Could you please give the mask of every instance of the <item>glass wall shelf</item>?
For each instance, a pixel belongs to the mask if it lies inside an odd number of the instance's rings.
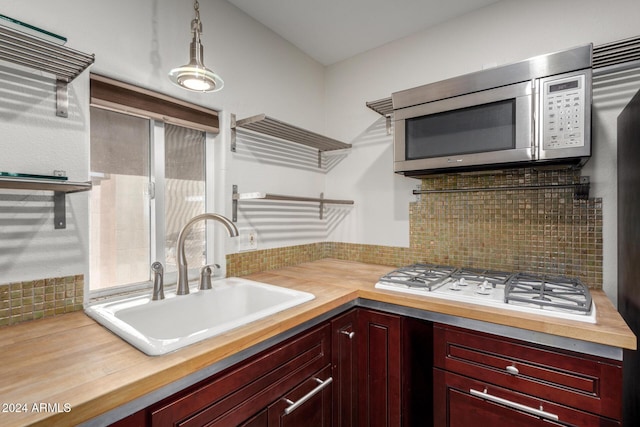
[[[6,27],[25,33],[62,45],[66,44],[68,38],[62,36],[32,25],[10,17],[5,15],[0,14],[0,26]]]

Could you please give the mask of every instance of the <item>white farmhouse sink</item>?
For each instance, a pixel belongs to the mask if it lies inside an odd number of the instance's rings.
[[[229,278],[213,281],[213,289],[205,291],[192,290],[188,295],[176,295],[170,292],[164,300],[152,301],[150,296],[139,296],[116,301],[96,304],[85,309],[86,314],[137,348],[149,355],[161,355],[246,324],[314,299],[313,294],[239,278]]]

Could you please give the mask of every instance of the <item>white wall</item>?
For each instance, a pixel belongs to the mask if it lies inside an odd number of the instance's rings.
[[[67,37],[69,48],[95,54],[96,60],[90,71],[159,91],[211,108],[222,110],[222,122],[228,127],[229,113],[236,113],[240,119],[260,112],[320,133],[324,123],[324,67],[272,32],[223,0],[200,1],[205,64],[220,74],[225,81],[225,89],[215,94],[194,94],[175,87],[166,76],[169,69],[187,62],[190,37],[190,23],[194,15],[192,2],[167,0],[107,1],[65,0],[58,2],[34,0],[27,2],[2,2],[2,13]],[[24,77],[15,77],[12,66],[0,66],[0,171],[51,174],[54,169],[66,170],[71,180],[87,181],[89,171],[89,73],[85,72],[70,85],[70,118],[55,117],[53,85],[50,76],[39,80],[35,86],[26,79],[40,74],[27,69]],[[53,230],[52,208],[24,199],[51,193],[18,191],[18,202],[5,195],[10,192],[3,189],[0,193],[0,283],[88,273],[88,192],[67,196],[67,230]],[[224,193],[215,192],[216,210],[230,216],[231,184],[239,184],[242,191],[266,191],[280,193],[296,191],[306,182],[304,191],[318,195],[324,188],[324,176],[315,171],[293,170],[283,165],[272,165],[263,168],[245,152],[232,155],[229,151],[229,129],[222,129],[215,152],[217,166],[216,183]],[[227,251],[235,251],[235,247],[229,243]],[[291,243],[285,239],[279,245]]]
[[[392,172],[392,138],[366,129],[381,122],[381,117],[364,106],[366,102],[388,97],[392,92],[479,70],[486,66],[499,65],[591,42],[597,45],[636,36],[639,32],[640,1],[634,0],[618,0],[606,3],[599,0],[525,1],[516,0],[499,2],[467,15],[328,67],[326,71],[326,130],[332,136],[354,141],[353,153],[328,176],[327,192],[357,195],[355,213],[329,236],[329,240],[408,246],[408,219],[406,203],[417,180],[395,176]],[[595,125],[608,127],[607,131],[595,131],[594,154],[582,173],[592,177],[592,197],[602,197],[604,209],[604,288],[615,302],[617,277],[615,153],[615,111],[600,115],[596,98],[594,105]]]

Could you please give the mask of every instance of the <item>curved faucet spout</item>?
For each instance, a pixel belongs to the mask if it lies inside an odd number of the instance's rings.
[[[212,220],[218,221],[224,225],[230,237],[237,237],[239,234],[237,227],[227,218],[221,215],[213,213],[205,213],[194,217],[185,224],[178,235],[177,248],[178,270],[177,291],[177,295],[184,295],[189,293],[188,278],[188,269],[184,246],[191,227],[196,223],[201,221]]]

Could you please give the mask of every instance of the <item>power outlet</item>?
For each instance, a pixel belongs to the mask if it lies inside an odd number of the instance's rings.
[[[243,228],[239,230],[239,244],[238,251],[248,251],[257,250],[258,246],[258,242],[257,233],[255,229],[249,228]]]

